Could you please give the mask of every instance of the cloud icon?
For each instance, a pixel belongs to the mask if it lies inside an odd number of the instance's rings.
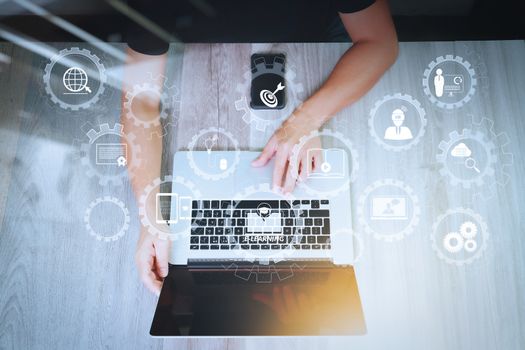
[[[470,157],[472,153],[471,151],[466,144],[462,143],[459,143],[452,149],[451,154],[454,157]]]

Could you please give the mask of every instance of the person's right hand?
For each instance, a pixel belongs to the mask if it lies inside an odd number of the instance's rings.
[[[140,279],[149,290],[159,296],[162,285],[163,278],[167,276],[168,272],[168,261],[171,241],[168,239],[162,239],[157,236],[151,234],[144,228],[142,228],[135,255],[135,260]]]

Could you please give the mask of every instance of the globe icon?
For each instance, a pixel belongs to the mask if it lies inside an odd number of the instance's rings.
[[[78,67],[71,67],[64,72],[63,79],[63,83],[65,88],[72,93],[84,93],[81,91],[85,90],[90,93],[91,91],[87,85],[88,81],[88,77],[86,73],[82,68]]]

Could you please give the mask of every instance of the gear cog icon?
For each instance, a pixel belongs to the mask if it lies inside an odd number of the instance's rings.
[[[126,207],[122,201],[114,197],[108,196],[98,198],[94,201],[90,203],[85,213],[84,220],[86,228],[89,234],[96,238],[97,240],[102,241],[108,242],[115,241],[124,236],[128,229],[129,229],[130,219],[129,211]],[[123,222],[121,227],[115,234],[111,235],[105,235],[95,231],[91,224],[91,216],[94,209],[98,206],[104,203],[110,203],[118,207],[122,211],[123,217]]]
[[[474,186],[482,188],[481,197],[490,198],[493,194],[497,185],[503,186],[507,184],[510,178],[505,169],[513,164],[513,155],[505,150],[510,142],[507,133],[496,134],[493,121],[484,117],[477,124],[472,116],[472,127],[468,129],[463,129],[461,133],[457,131],[452,131],[447,139],[440,142],[439,146],[440,152],[436,156],[436,160],[441,165],[440,173],[449,180],[451,184],[455,186],[460,185],[467,190]],[[482,151],[476,154],[473,150],[475,146]],[[483,162],[476,161],[483,156]],[[457,153],[461,151],[467,153]]]
[[[136,84],[130,92],[126,93],[124,105],[126,118],[132,120],[135,125],[145,128],[149,128],[160,125],[163,120],[164,128],[163,134],[157,136],[164,136],[166,133],[166,128],[170,125],[177,124],[178,118],[175,114],[179,111],[180,101],[179,91],[175,86],[168,84],[168,80],[165,76],[161,75],[154,77],[149,72],[149,81],[142,84]],[[133,103],[140,95],[145,96],[153,96],[160,101],[160,110],[157,116],[150,120],[144,119],[133,110]]]
[[[99,57],[87,50],[76,47],[60,50],[45,67],[43,79],[45,86],[45,90],[55,104],[58,104],[61,108],[76,111],[80,109],[86,109],[97,102],[104,91],[107,78],[106,74],[106,70]],[[93,75],[97,75],[93,80]]]
[[[378,180],[366,187],[359,199],[357,212],[360,225],[365,228],[365,231],[377,239],[389,242],[398,241],[411,234],[419,223],[421,211],[419,204],[419,200],[412,188],[401,181],[390,179]]]
[[[343,156],[340,160],[342,172],[348,167],[347,162],[349,156],[351,159],[350,166],[351,168],[348,177],[340,174],[336,176],[330,176],[330,174],[335,173],[335,164],[331,164],[326,157],[321,167],[323,173],[329,175],[325,177],[330,180],[330,184],[335,184],[335,186],[316,188],[309,183],[309,178],[315,174],[307,175],[307,181],[298,181],[298,186],[304,188],[306,192],[314,196],[326,196],[331,197],[336,196],[340,193],[348,190],[351,182],[354,182],[357,176],[357,172],[359,167],[359,157],[357,151],[351,142],[340,132],[325,129],[321,131],[314,131],[300,138],[299,142],[293,147],[290,159],[290,166],[289,171],[294,179],[299,179],[299,159],[302,150],[308,142],[314,138],[330,138],[342,147],[343,152],[339,154]],[[322,152],[336,150],[338,148],[332,148],[325,150],[321,150]],[[323,181],[322,178],[317,181]],[[334,160],[337,164],[337,159]],[[325,184],[329,182],[324,181]]]
[[[130,169],[135,169],[141,166],[142,161],[140,157],[141,153],[141,146],[134,143],[136,136],[132,133],[124,134],[122,124],[116,123],[112,129],[108,123],[101,124],[98,130],[94,128],[87,122],[81,129],[91,128],[86,132],[89,142],[80,144],[80,151],[81,163],[86,169],[86,174],[90,177],[98,177],[100,186],[105,186],[110,183],[114,185],[122,185],[126,176],[133,176],[133,171],[126,172],[125,164]],[[131,149],[124,158],[119,157],[115,164],[111,163],[100,164],[98,160],[100,152],[104,151],[102,149],[114,146],[119,147],[124,147],[120,142],[123,137]],[[116,167],[121,171],[109,171]]]
[[[441,108],[450,109],[461,107],[471,99],[476,91],[477,81],[476,73],[471,64],[459,56],[447,55],[438,57],[430,63],[424,72],[422,82],[424,91],[431,102]],[[458,70],[464,71],[459,74]],[[454,71],[454,74],[449,73]]]
[[[251,81],[259,76],[269,73],[284,76],[286,89],[291,93],[295,100],[302,101],[302,99],[299,95],[304,91],[303,85],[295,81],[296,75],[294,71],[290,69],[285,69],[282,61],[277,59],[273,62],[259,62],[253,70],[246,71],[243,76],[245,82],[237,84],[236,91],[241,95],[240,99],[235,101],[235,106],[236,110],[243,112],[242,118],[245,123],[255,125],[256,130],[261,131],[265,131],[268,127],[277,125],[292,113],[294,109],[290,98],[285,108],[279,111],[274,110],[270,111],[256,111],[251,108],[247,97],[249,94]],[[274,117],[277,112],[282,117],[278,119],[268,119],[270,115]]]
[[[197,175],[205,179],[215,181],[227,177],[233,173],[240,160],[240,149],[237,139],[229,132],[221,128],[209,127],[211,128],[203,129],[194,135],[188,146],[187,156],[191,167]],[[234,150],[232,159],[224,158],[218,159],[214,159],[213,149],[217,144],[219,140],[219,135],[221,135],[228,140]],[[208,165],[198,164],[195,160],[194,153],[198,147],[198,145],[204,146],[206,149],[208,157]],[[220,170],[213,172],[210,170],[205,170],[206,166],[211,169]]]
[[[425,117],[426,113],[420,103],[411,96],[406,94],[396,93],[396,94],[384,96],[381,100],[377,101],[370,112],[370,117],[368,121],[369,130],[371,135],[378,144],[387,150],[394,151],[402,151],[407,150],[418,144],[425,133],[426,129],[427,121]],[[408,124],[404,115],[417,114],[417,119],[419,122],[419,126],[417,129],[417,133],[414,137],[410,136],[403,139],[397,138],[391,138],[380,136],[377,131],[377,123],[379,120],[378,115],[378,111],[382,110],[386,107],[391,109],[388,110],[389,122],[392,114],[392,121],[394,118],[394,113],[397,112],[401,113],[403,119],[400,121],[404,124]],[[405,107],[410,105],[411,110]],[[395,140],[393,144],[392,141],[386,142],[389,140]],[[400,141],[405,141],[399,145]],[[404,107],[406,111],[402,109]],[[410,132],[410,129],[406,129]]]
[[[434,224],[431,236],[432,248],[437,254],[439,258],[448,263],[459,266],[471,263],[482,256],[487,247],[489,236],[488,226],[482,217],[471,209],[461,207],[453,209],[449,209],[443,214],[439,215]]]
[[[159,223],[157,216],[161,209],[157,207],[159,199],[159,194],[162,194],[161,187],[168,186],[171,193],[172,189],[172,185],[176,183],[184,187],[185,193],[177,193],[175,197],[170,193],[171,200],[175,200],[183,198],[191,198],[192,200],[201,198],[201,193],[192,182],[179,176],[166,176],[163,178],[157,178],[145,188],[143,194],[140,198],[139,203],[139,215],[143,226],[146,227],[149,233],[157,236],[162,239],[168,239],[172,241],[177,240],[182,237],[188,237],[191,232],[191,220],[177,220],[180,222],[175,226],[168,226],[163,223]],[[178,224],[183,223],[182,226]]]

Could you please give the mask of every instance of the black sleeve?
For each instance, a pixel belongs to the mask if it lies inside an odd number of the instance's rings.
[[[343,13],[352,13],[360,11],[365,9],[372,5],[376,0],[331,0],[333,8],[338,12]]]
[[[164,40],[140,24],[128,18],[125,39],[128,45],[133,50],[143,54],[152,55],[158,55],[166,53],[169,48],[169,43]],[[128,0],[127,4],[132,9],[165,30],[169,32],[169,27],[165,22],[166,17],[158,9],[162,7],[164,1],[154,0]]]

